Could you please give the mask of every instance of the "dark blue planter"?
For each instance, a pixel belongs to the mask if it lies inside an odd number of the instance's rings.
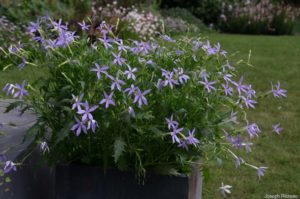
[[[138,183],[132,172],[122,172],[115,170],[108,170],[104,173],[103,169],[97,167],[93,167],[76,165],[72,165],[68,166],[58,166],[56,169],[55,194],[55,199],[188,199],[188,178],[186,177],[164,176],[151,174],[147,176],[143,185]]]

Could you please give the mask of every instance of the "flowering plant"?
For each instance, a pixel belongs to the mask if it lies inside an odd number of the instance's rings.
[[[280,3],[274,3],[269,0],[262,0],[258,2],[254,1],[245,1],[241,2],[229,3],[223,5],[223,14],[221,14],[220,26],[223,31],[240,33],[261,34],[291,34],[293,29],[295,19],[299,16],[300,13],[299,8],[294,7]]]
[[[21,51],[6,54],[12,58],[27,56],[28,67],[35,65],[46,72],[36,82],[8,83],[2,91],[20,100],[11,104],[7,110],[20,106],[22,111],[29,109],[33,110],[38,118],[34,126],[29,129],[27,136],[33,136],[45,157],[53,164],[74,162],[84,164],[103,166],[105,168],[116,167],[121,170],[134,170],[141,178],[148,171],[152,171],[176,174],[189,174],[192,166],[200,158],[204,158],[204,164],[209,160],[229,153],[235,160],[237,166],[246,165],[256,170],[259,177],[263,176],[267,167],[262,166],[258,167],[248,163],[233,152],[232,147],[251,151],[252,141],[262,132],[256,122],[248,121],[246,113],[248,109],[254,109],[261,97],[271,94],[277,98],[286,97],[286,91],[280,88],[280,83],[272,85],[272,89],[262,94],[256,93],[250,84],[245,83],[244,78],[238,76],[237,71],[228,59],[227,52],[221,49],[220,44],[212,45],[206,38],[188,38],[174,39],[164,34],[159,41],[129,41],[116,38],[108,25],[104,23],[98,27],[102,34],[95,43],[91,43],[87,35],[78,36],[60,21],[57,22],[45,17],[30,25],[29,29],[35,42],[23,46]],[[7,161],[4,169],[6,173],[17,168],[15,163]],[[224,194],[228,193],[228,185],[219,188]],[[273,127],[278,134],[282,129],[279,124]],[[89,29],[86,24],[81,23],[82,29]]]

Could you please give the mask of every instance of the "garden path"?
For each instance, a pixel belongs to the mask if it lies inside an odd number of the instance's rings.
[[[8,113],[4,113],[6,107],[14,100],[4,99],[0,99],[0,153],[6,152],[7,159],[11,160],[15,160],[25,149],[30,143],[30,140],[23,143],[24,134],[28,128],[33,125],[36,119],[33,113],[25,112],[21,117],[19,111],[15,109]]]

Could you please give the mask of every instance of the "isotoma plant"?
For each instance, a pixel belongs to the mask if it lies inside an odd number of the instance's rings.
[[[115,37],[109,26],[103,23],[97,28],[102,32],[96,42],[91,42],[87,35],[77,36],[75,32],[68,30],[67,24],[44,17],[31,24],[28,29],[32,36],[34,42],[22,46],[17,52],[5,51],[6,58],[15,59],[22,57],[27,61],[25,67],[36,67],[45,72],[34,82],[21,81],[17,83],[7,83],[3,90],[8,95],[20,100],[11,104],[8,109],[17,107],[22,111],[29,109],[35,112],[38,118],[34,126],[28,130],[28,136],[34,136],[35,142],[46,159],[53,164],[76,163],[100,166],[106,168],[114,167],[123,170],[133,170],[140,178],[150,171],[175,174],[190,174],[192,165],[204,158],[203,166],[211,159],[228,154],[235,160],[237,166],[248,166],[256,172],[259,178],[263,176],[267,167],[262,165],[254,166],[235,153],[235,148],[250,151],[252,143],[262,132],[255,121],[249,121],[246,114],[248,109],[254,109],[258,104],[259,97],[270,95],[276,98],[286,97],[286,91],[278,84],[270,86],[270,90],[265,93],[257,93],[243,77],[238,75],[237,71],[228,59],[227,52],[221,49],[220,44],[212,45],[206,38],[183,38],[175,40],[166,35],[155,41],[123,40]],[[5,173],[15,170],[18,163],[7,160],[4,166]],[[222,184],[219,190],[225,195],[229,193],[231,186]],[[276,123],[273,130],[278,134],[283,129]],[[89,25],[81,21],[82,30],[88,31]]]

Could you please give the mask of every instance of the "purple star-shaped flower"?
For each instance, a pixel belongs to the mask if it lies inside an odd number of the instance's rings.
[[[131,79],[136,80],[136,77],[134,73],[135,72],[137,71],[137,68],[130,69],[132,68],[128,65],[128,70],[126,70],[124,71],[124,75],[127,75],[127,79]]]
[[[184,74],[183,68],[177,68],[179,69],[174,69],[174,71],[178,77],[180,83],[183,84],[187,82],[190,78],[188,75]]]
[[[89,30],[90,26],[91,25],[87,25],[83,19],[82,23],[79,22],[78,24],[81,28],[81,30]]]
[[[85,124],[85,121],[79,120],[76,116],[75,118],[76,122],[77,122],[76,124],[72,126],[71,130],[75,131],[76,129],[76,134],[78,137],[81,133],[82,130],[86,135],[87,133],[87,128]]]
[[[243,80],[244,80],[243,76],[242,76],[239,81],[240,82],[233,82],[233,83],[237,88],[239,94],[240,96],[242,92],[247,93],[247,86],[245,85],[243,85]]]
[[[265,170],[266,172],[267,167],[261,167],[257,168],[257,174],[259,178],[260,179],[263,175],[264,177]]]
[[[100,102],[100,104],[104,104],[105,102],[105,108],[108,108],[110,104],[111,105],[115,106],[115,103],[113,99],[112,98],[114,93],[112,92],[108,95],[105,91],[104,93],[104,100],[103,98]]]
[[[240,96],[240,97],[243,101],[246,107],[249,108],[249,107],[254,109],[255,108],[254,104],[258,103],[256,101],[251,99],[247,97],[247,98],[243,96]]]
[[[89,120],[93,120],[93,116],[92,116],[91,112],[95,111],[98,107],[97,105],[90,107],[88,102],[87,101],[83,104],[81,104],[85,107],[82,109],[78,110],[78,112],[77,113],[81,115],[82,115],[82,120],[83,122],[87,120],[87,119]]]
[[[245,162],[243,158],[239,157],[238,156],[235,160],[235,164],[236,168],[241,167],[239,166]]]
[[[283,132],[283,129],[280,125],[280,123],[273,125],[273,130],[275,133],[280,134],[281,132],[282,130]]]
[[[178,122],[173,120],[173,113],[170,118],[165,118],[168,124],[168,128],[169,130],[174,129],[176,129],[178,127],[179,123]]]
[[[115,64],[119,64],[117,65],[122,66],[126,61],[126,59],[121,57],[121,53],[123,52],[119,52],[117,56],[116,54],[112,52],[113,57],[114,55],[114,59],[113,63]]]
[[[2,91],[6,93],[6,95],[13,95],[15,91],[15,86],[13,84],[9,83],[7,83],[4,87]]]
[[[92,129],[92,130],[95,134],[96,129],[98,126],[98,125],[97,121],[93,119],[94,120],[89,120],[88,123],[87,130]]]
[[[274,97],[279,98],[283,97],[287,97],[286,94],[287,91],[283,89],[280,88],[281,85],[279,81],[278,80],[277,86],[276,84],[275,89],[272,83],[272,88],[271,92],[273,93]]]
[[[11,170],[16,171],[17,169],[16,168],[16,164],[14,162],[10,161],[6,161],[5,165],[3,170],[5,174],[9,173]]]
[[[24,95],[28,96],[29,95],[27,90],[25,88],[26,81],[24,80],[21,86],[20,84],[19,86],[18,82],[15,86],[16,89],[19,89],[14,93],[13,97],[16,98],[18,97],[21,101],[23,99]]]
[[[18,68],[21,70],[25,67],[26,63],[27,63],[25,58],[23,56],[22,59],[22,64],[21,62],[18,66]]]
[[[224,89],[225,95],[229,95],[232,96],[233,94],[233,88],[228,86],[230,85],[227,83],[226,84],[222,84],[222,86]]]
[[[204,87],[208,92],[209,94],[212,90],[216,90],[217,89],[213,86],[217,81],[208,82],[208,80],[206,79],[203,80],[205,81],[200,81],[200,83],[204,85]]]
[[[175,142],[180,143],[181,143],[181,142],[177,135],[183,131],[183,128],[179,128],[179,129],[176,128],[175,130],[174,128],[172,132],[170,132],[172,138],[172,142],[175,143]]]
[[[162,38],[167,41],[174,43],[176,42],[176,40],[171,38],[170,36],[165,35],[161,35]]]
[[[247,126],[246,125],[246,129],[248,133],[250,136],[250,138],[254,138],[252,137],[256,136],[258,137],[258,133],[262,132],[261,131],[257,125],[256,123],[253,123],[251,124]]]
[[[138,90],[138,87],[135,87],[132,83],[130,87],[125,89],[124,92],[126,93],[127,91],[129,96],[130,96],[135,93],[136,90]]]
[[[79,111],[81,109],[81,105],[84,103],[82,103],[82,99],[84,95],[85,94],[81,94],[79,97],[72,94],[72,97],[74,102],[72,106],[72,110],[76,109],[76,107]]]
[[[168,86],[169,85],[172,90],[174,85],[178,85],[178,81],[173,78],[174,77],[174,73],[172,72],[167,72],[165,75],[165,80],[162,82],[164,82],[164,86]]]
[[[114,90],[116,87],[119,91],[123,90],[121,88],[121,86],[127,84],[122,80],[118,79],[118,77],[114,78],[115,77],[110,77],[112,81],[111,88],[111,90]]]
[[[134,109],[130,106],[129,105],[128,112],[131,117],[135,117],[135,113]]]
[[[122,39],[118,39],[118,40],[114,42],[118,45],[118,50],[120,51],[124,51],[126,54],[127,50],[128,48],[129,50],[129,46],[127,46],[123,44],[123,40]]]
[[[112,40],[105,36],[105,37],[102,38],[104,39],[100,38],[99,39],[103,44],[105,48],[105,49],[112,48],[112,45],[110,44],[112,41]]]
[[[40,143],[40,151],[45,154],[47,151],[49,153],[50,150],[48,146],[47,142],[44,141]]]
[[[101,78],[101,73],[102,73],[106,75],[108,75],[107,71],[109,67],[107,66],[100,67],[100,65],[96,63],[95,64],[95,68],[93,68],[90,70],[97,73],[97,77],[99,81]]]
[[[146,95],[151,92],[151,89],[147,90],[143,92],[140,91],[140,89],[137,89],[137,93],[136,94],[133,102],[136,103],[136,102],[138,103],[138,107],[141,108],[143,104],[146,105],[148,105],[148,102],[146,98],[145,99],[145,95]]]
[[[194,132],[195,134],[195,130],[194,128],[191,132],[189,129],[189,136],[187,138],[187,143],[190,144],[194,145],[195,146],[200,142],[196,137],[195,139]]]

